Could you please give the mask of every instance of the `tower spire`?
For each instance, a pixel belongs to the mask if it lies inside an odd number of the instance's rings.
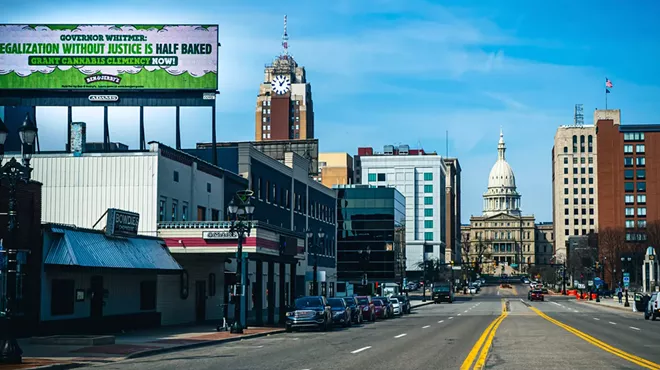
[[[504,142],[502,127],[500,130],[500,136],[498,144],[498,159],[501,160],[505,160],[505,149],[506,151],[505,140]]]
[[[287,23],[287,15],[284,15],[283,31],[282,40],[283,51],[283,55],[286,56],[288,55],[288,42]]]

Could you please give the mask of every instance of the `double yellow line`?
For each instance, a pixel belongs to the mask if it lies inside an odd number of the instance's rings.
[[[576,329],[550,317],[534,307],[528,307],[538,315],[548,321],[560,327],[584,340],[593,345],[600,348],[605,351],[647,369],[660,370],[660,365],[623,351],[609,345]]]
[[[502,312],[486,329],[479,338],[466,358],[460,368],[461,370],[476,369],[483,369],[489,351],[497,329],[506,316],[508,315],[505,301],[502,299]]]

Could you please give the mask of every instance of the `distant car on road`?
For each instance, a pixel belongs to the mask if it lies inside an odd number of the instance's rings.
[[[537,290],[530,290],[528,294],[528,299],[531,301],[539,300],[540,301],[544,301],[544,297],[543,292],[539,289],[535,289]]]
[[[405,314],[409,314],[411,310],[411,305],[410,301],[408,297],[404,295],[398,295],[391,297],[393,298],[397,298],[401,304],[403,313]]]
[[[443,302],[453,303],[454,298],[454,294],[450,284],[436,284],[433,289],[432,294],[432,299],[435,304]]]
[[[375,318],[382,319],[388,318],[387,317],[387,308],[383,301],[379,299],[373,299],[374,307]]]
[[[403,315],[403,311],[401,305],[401,304],[398,299],[394,297],[390,297],[390,301],[392,302],[393,312],[394,315]]]

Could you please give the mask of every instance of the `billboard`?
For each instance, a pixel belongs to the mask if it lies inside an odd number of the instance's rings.
[[[218,66],[218,25],[0,25],[0,89],[13,89],[120,90],[216,90]]]

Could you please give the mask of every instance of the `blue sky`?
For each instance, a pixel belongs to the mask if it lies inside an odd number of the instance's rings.
[[[585,122],[592,122],[594,109],[604,107],[604,79],[609,76],[615,86],[609,97],[609,108],[621,108],[624,123],[660,123],[660,21],[660,3],[653,1],[620,2],[607,0],[538,2],[506,0],[457,1],[389,0],[279,1],[124,1],[52,1],[32,0],[28,3],[12,2],[3,6],[0,23],[211,23],[220,25],[220,96],[218,100],[218,140],[253,140],[255,101],[264,66],[281,51],[282,15],[288,14],[291,53],[306,69],[313,93],[317,133],[322,151],[344,151],[354,154],[357,147],[405,143],[445,154],[445,132],[449,130],[449,155],[459,157],[463,170],[463,222],[481,213],[481,194],[485,191],[488,173],[495,160],[499,128],[503,128],[508,148],[507,157],[516,174],[525,214],[535,214],[539,221],[551,221],[551,150],[556,126],[572,123],[574,103],[584,103]],[[39,108],[38,115],[42,150],[62,149],[66,139],[65,108]],[[199,141],[210,141],[210,110],[182,108],[183,146],[190,147]],[[138,111],[130,108],[110,109],[111,139],[137,147]],[[174,108],[147,109],[147,138],[174,145]],[[76,108],[73,119],[88,122],[88,140],[102,141],[102,117],[100,108]]]

